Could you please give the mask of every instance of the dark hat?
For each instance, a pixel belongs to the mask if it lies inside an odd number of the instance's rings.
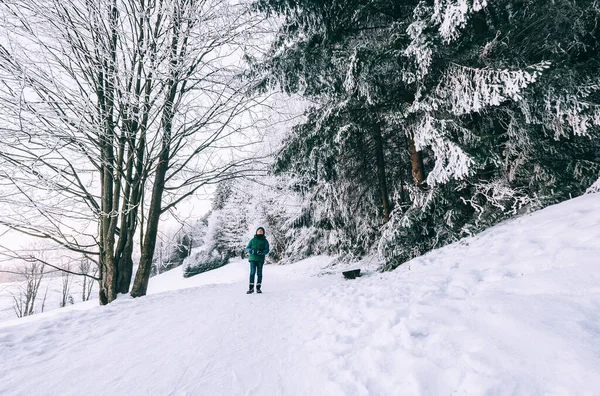
[[[262,227],[258,227],[256,231],[257,234],[259,230],[262,230],[264,235],[265,233],[266,235],[265,229]]]

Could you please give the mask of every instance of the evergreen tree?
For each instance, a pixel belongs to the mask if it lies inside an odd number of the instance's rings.
[[[248,210],[249,194],[239,188],[239,183],[231,182],[229,184],[230,193],[227,200],[223,202],[223,208],[219,211],[221,226],[221,235],[220,244],[215,247],[227,257],[243,256],[245,247],[246,247],[248,231],[247,216]]]
[[[583,193],[599,176],[600,79],[598,13],[595,1],[556,0],[551,6],[540,0],[488,2],[484,0],[378,1],[363,0],[319,2],[312,0],[258,0],[257,9],[284,17],[282,25],[267,59],[256,65],[255,72],[264,75],[262,89],[275,85],[289,93],[300,93],[315,102],[305,121],[294,128],[279,154],[275,170],[299,180],[298,189],[311,201],[302,217],[305,224],[339,232],[337,252],[362,254],[376,242],[390,269],[410,258],[473,233],[516,213],[534,209]]]

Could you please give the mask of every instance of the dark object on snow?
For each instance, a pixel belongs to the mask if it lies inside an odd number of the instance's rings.
[[[342,272],[345,278],[348,279],[354,279],[361,276],[360,271],[362,270],[358,269],[353,269],[355,270],[351,270]]]

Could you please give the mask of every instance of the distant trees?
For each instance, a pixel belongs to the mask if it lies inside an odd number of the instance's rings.
[[[265,175],[255,179],[239,179],[222,183],[217,187],[213,202],[213,209],[207,219],[207,231],[206,238],[207,250],[213,249],[226,259],[237,256],[244,257],[246,245],[259,226],[266,228],[267,234],[271,249],[269,256],[270,260],[287,262],[301,259],[313,254],[330,253],[328,242],[335,237],[335,232],[325,237],[315,239],[315,234],[321,231],[303,227],[302,221],[305,210],[300,193],[289,187],[287,179]]]
[[[1,122],[0,179],[10,192],[0,203],[21,209],[2,218],[0,224],[35,237],[45,238],[98,264],[99,295],[101,304],[112,302],[119,294],[145,295],[154,258],[160,218],[204,186],[248,172],[246,154],[241,155],[239,149],[247,146],[250,136],[243,115],[260,106],[264,98],[247,94],[247,84],[238,78],[243,66],[231,60],[242,55],[241,48],[252,49],[252,29],[258,29],[260,20],[242,3],[233,3],[223,0],[167,0],[159,2],[130,0],[70,1],[17,0],[0,4],[3,17],[2,32],[6,39],[0,46],[0,104]],[[136,244],[140,249],[139,265],[132,288],[133,251]]]
[[[49,307],[54,308],[67,306],[74,303],[76,298],[73,292],[74,282],[79,280],[81,287],[81,301],[88,301],[91,297],[95,282],[98,269],[92,261],[65,255],[63,250],[57,249],[51,245],[36,242],[23,249],[17,251],[4,248],[1,254],[5,266],[0,272],[10,274],[10,283],[6,289],[12,298],[15,314],[20,317],[43,312]]]
[[[17,269],[20,278],[24,280],[23,284],[19,285],[16,292],[11,292],[13,303],[13,308],[15,313],[19,318],[32,315],[36,313],[35,308],[36,301],[38,300],[39,289],[43,278],[44,278],[45,266],[37,261],[29,261]],[[40,312],[43,312],[46,296],[44,296]]]
[[[73,298],[70,293],[71,288],[73,279],[73,275],[68,272],[61,271],[61,297],[60,306],[61,308],[65,307],[69,304],[73,304]],[[67,265],[66,268],[68,270],[70,269],[70,265]]]
[[[169,232],[159,232],[157,251],[154,258],[152,270],[152,275],[156,275],[170,270],[181,265],[186,258],[190,255],[193,248],[198,246],[202,243],[201,238],[203,229],[201,221],[190,224],[186,223],[176,230],[172,230]]]
[[[85,258],[79,260],[78,268],[80,273],[86,275],[90,275],[93,277],[97,276],[98,269],[96,265],[92,261]],[[81,276],[81,295],[82,301],[86,301],[90,300],[94,284],[93,278],[88,278],[88,276]]]
[[[544,206],[582,193],[597,179],[600,172],[600,58],[594,55],[600,48],[599,16],[596,1],[555,1],[550,8],[544,1],[386,1],[361,0],[320,2],[313,0],[256,0],[256,7],[269,15],[279,15],[283,22],[266,60],[256,60],[254,72],[263,79],[258,89],[278,88],[310,99],[314,105],[306,114],[306,120],[293,128],[277,157],[274,172],[290,179],[308,201],[297,222],[317,239],[328,238],[335,251],[354,258],[377,248],[386,261],[386,268],[392,268],[413,257],[473,233],[514,214]]]
[[[326,231],[305,222],[305,216],[308,211],[305,205],[312,206],[313,202],[303,200],[300,192],[295,189],[295,184],[288,179],[265,174],[259,177],[224,181],[217,186],[213,199],[212,211],[205,217],[205,221],[192,229],[204,235],[203,242],[183,263],[183,277],[189,277],[225,265],[233,257],[245,258],[245,247],[259,225],[265,227],[271,250],[267,258],[270,262],[287,263],[303,259],[311,255],[336,253],[333,249],[339,232],[333,229]],[[323,206],[323,213],[329,209]]]

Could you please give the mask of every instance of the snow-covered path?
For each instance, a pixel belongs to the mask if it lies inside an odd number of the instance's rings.
[[[124,299],[108,306],[83,312],[73,312],[23,326],[0,328],[0,379],[0,395],[93,395],[112,394],[145,395],[283,395],[292,390],[297,394],[310,395],[324,394],[322,372],[307,363],[307,352],[300,338],[302,329],[298,324],[309,317],[312,305],[305,293],[312,288],[324,286],[325,278],[304,279],[302,287],[271,270],[271,285],[263,295],[245,295],[246,283],[223,284],[177,290],[169,293],[155,294],[139,300]],[[231,265],[242,276],[246,271],[246,264],[239,262]]]
[[[25,323],[17,321],[0,323],[0,395],[328,395],[600,395],[600,198],[599,194],[579,198],[491,229],[478,236],[418,258],[389,274],[370,272],[360,279],[345,282],[340,275],[327,273],[327,258],[317,258],[285,267],[265,266],[264,295],[245,295],[247,264],[241,261],[184,281],[178,269],[152,279],[150,296],[135,300],[122,298],[106,307],[53,314]]]

